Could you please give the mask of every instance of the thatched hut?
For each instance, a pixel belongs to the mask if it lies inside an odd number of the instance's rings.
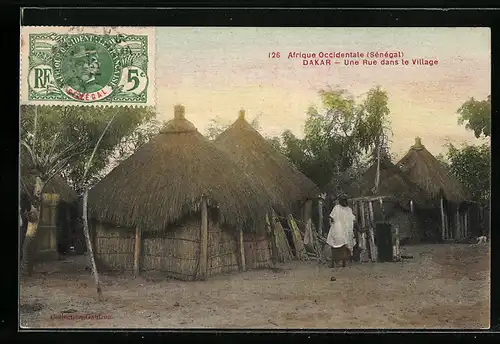
[[[440,204],[441,230],[441,237],[443,240],[450,239],[461,239],[468,236],[468,227],[470,227],[469,214],[470,197],[469,193],[459,181],[451,175],[431,153],[422,145],[421,138],[417,137],[414,144],[403,158],[397,164],[410,180],[421,187],[429,196]]]
[[[360,217],[362,213],[368,218],[373,217],[372,221],[387,221],[391,223],[394,228],[398,227],[398,235],[400,240],[404,241],[417,242],[424,237],[432,233],[428,223],[419,223],[417,214],[428,209],[432,209],[433,204],[424,191],[410,180],[402,171],[387,158],[380,160],[380,165],[376,162],[368,168],[361,178],[351,181],[342,187],[343,191],[350,197],[356,214]],[[377,188],[375,188],[377,173],[377,169],[379,183]],[[365,206],[366,211],[361,212],[359,208]],[[363,223],[360,218],[357,223]],[[374,214],[369,214],[371,209]],[[434,221],[434,225],[439,222]]]
[[[174,118],[166,124],[160,133],[114,169],[90,190],[88,204],[96,255],[100,264],[105,267],[118,270],[158,271],[175,278],[185,280],[199,280],[213,275],[246,269],[243,241],[243,232],[266,233],[266,215],[270,209],[270,198],[265,190],[258,188],[251,177],[237,166],[227,155],[199,133],[192,123],[185,118],[183,106],[176,106]],[[257,258],[261,264],[268,266],[270,259],[269,245],[265,241]]]
[[[76,205],[77,195],[75,191],[70,187],[62,177],[58,176],[54,176],[45,186],[42,191],[42,202],[40,212],[40,219],[35,240],[35,260],[48,260],[57,258],[59,254],[65,253],[74,242],[79,233],[76,229],[77,213]],[[26,233],[28,222],[26,217],[26,213],[31,207],[31,196],[33,192],[35,180],[33,176],[27,174],[21,175],[20,184],[20,205],[22,224],[20,232],[20,240],[23,241]]]
[[[287,233],[288,241],[296,256],[304,257],[305,252],[302,246],[302,241],[294,223],[288,224],[289,215],[295,213],[296,217],[303,209],[306,214],[301,216],[304,224],[311,216],[311,202],[318,197],[320,191],[316,185],[302,173],[284,156],[279,152],[257,131],[245,120],[245,111],[241,110],[236,121],[215,139],[215,143],[230,155],[239,166],[256,178],[261,185],[271,194],[273,206],[281,221],[277,222],[278,231],[276,235],[283,236],[279,227],[290,227]],[[281,257],[280,261],[287,261],[288,257]],[[285,246],[287,241],[280,242]]]
[[[237,163],[249,173],[257,177],[262,184],[270,191],[273,198],[273,204],[276,210],[290,212],[296,204],[298,202],[317,197],[320,192],[317,186],[301,172],[284,156],[279,152],[256,130],[245,120],[245,111],[241,109],[238,118],[232,125],[215,139],[215,143],[229,153]]]

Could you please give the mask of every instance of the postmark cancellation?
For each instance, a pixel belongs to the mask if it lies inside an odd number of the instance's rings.
[[[22,104],[43,105],[145,106],[155,106],[155,28],[143,27],[21,27],[20,57],[21,61],[20,84],[20,98]]]

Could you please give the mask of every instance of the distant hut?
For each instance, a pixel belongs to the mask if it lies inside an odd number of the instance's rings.
[[[387,158],[381,159],[379,167],[377,161],[358,179],[345,184],[342,189],[350,198],[359,223],[367,222],[373,215],[372,221],[389,221],[395,228],[397,225],[400,241],[417,242],[425,236],[428,229],[428,225],[419,224],[417,212],[431,208],[433,203],[429,200],[425,191],[414,183],[395,165]],[[377,175],[377,169],[379,169],[379,183],[377,189],[375,186]],[[363,212],[367,220],[363,221],[360,218]],[[366,208],[362,212],[359,208],[363,206]],[[374,214],[369,214],[371,210]]]
[[[49,260],[56,259],[58,255],[66,253],[77,235],[76,226],[77,216],[76,201],[78,197],[76,193],[66,182],[61,176],[54,176],[45,186],[42,191],[42,202],[40,212],[40,219],[35,240],[35,260]],[[22,223],[20,233],[20,239],[23,243],[26,232],[28,223],[25,213],[31,209],[31,199],[33,192],[35,182],[35,178],[27,173],[21,175],[20,186],[20,206]]]
[[[451,175],[431,153],[422,145],[421,138],[417,137],[414,144],[403,158],[397,164],[408,177],[412,181],[428,193],[429,197],[439,202],[439,210],[441,229],[440,237],[444,240],[451,239],[462,239],[469,236],[471,227],[470,215],[471,205],[469,193],[459,181]]]
[[[263,190],[258,188],[250,176],[238,167],[227,155],[199,133],[192,123],[185,118],[184,107],[177,105],[173,119],[167,123],[160,133],[114,169],[90,190],[88,202],[96,255],[101,266],[116,270],[156,271],[181,280],[200,280],[213,275],[246,269],[243,241],[243,232],[261,233],[265,231],[265,215],[270,209],[269,195]],[[269,244],[265,245],[260,251],[259,261],[264,266],[269,266],[270,256]]]
[[[256,178],[259,182],[272,196],[273,206],[281,220],[278,224],[278,231],[276,235],[282,236],[280,227],[286,226],[291,228],[287,233],[288,242],[297,258],[304,258],[305,252],[298,228],[294,229],[296,226],[291,215],[295,213],[296,217],[302,217],[304,225],[311,217],[312,201],[318,198],[320,191],[316,185],[302,173],[284,156],[279,152],[257,131],[245,120],[245,111],[241,109],[237,120],[226,130],[215,139],[215,143],[229,154],[240,167]],[[286,252],[286,240],[277,242],[279,249]],[[279,260],[284,261],[290,260],[285,253]],[[300,216],[301,210],[305,213]]]

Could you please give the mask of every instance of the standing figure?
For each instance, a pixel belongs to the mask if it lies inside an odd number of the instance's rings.
[[[342,266],[346,267],[346,261],[351,259],[353,248],[355,244],[354,231],[354,225],[355,217],[352,210],[348,205],[346,195],[339,196],[338,204],[335,206],[330,214],[330,228],[327,239],[327,243],[332,247],[332,261],[330,267],[334,268],[335,262],[339,263],[342,260]]]

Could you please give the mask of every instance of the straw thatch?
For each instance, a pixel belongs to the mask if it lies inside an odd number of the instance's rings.
[[[212,143],[198,132],[192,123],[185,119],[183,107],[176,107],[175,118],[166,124],[159,134],[113,170],[94,187],[89,191],[89,209],[92,217],[98,220],[110,222],[127,227],[140,227],[144,231],[163,231],[171,224],[199,211],[201,197],[206,195],[212,207],[218,207],[219,223],[226,224],[235,229],[254,230],[265,226],[265,214],[270,207],[269,195],[263,190],[256,187],[253,180]]]
[[[343,191],[351,198],[374,196],[390,196],[402,204],[407,205],[411,201],[421,206],[433,206],[432,202],[428,199],[428,195],[419,186],[414,183],[395,165],[387,159],[380,160],[380,167],[379,184],[377,190],[374,189],[377,170],[377,162],[368,168],[361,178],[346,184],[342,187]]]
[[[42,193],[54,194],[58,194],[60,200],[69,203],[75,201],[78,197],[77,193],[71,188],[61,176],[54,176],[45,186],[42,191]],[[35,181],[35,177],[31,175],[22,175],[20,180],[21,188],[21,193],[24,193],[30,196],[33,192]]]
[[[215,139],[216,144],[221,147],[248,173],[256,177],[266,190],[271,193],[273,201],[273,205],[276,210],[290,213],[292,206],[295,202],[317,197],[320,192],[316,185],[296,168],[287,158],[277,151],[272,146],[268,141],[245,120],[243,109],[237,120],[226,130]]]
[[[432,198],[436,199],[443,196],[447,200],[456,203],[460,203],[469,199],[468,193],[458,180],[456,180],[422,144],[421,139],[417,136],[415,143],[404,157],[397,164],[401,169],[409,178],[413,182],[418,185],[429,194]]]

